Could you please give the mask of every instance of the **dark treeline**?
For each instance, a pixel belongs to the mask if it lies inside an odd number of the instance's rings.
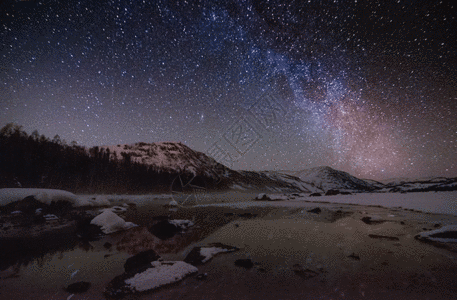
[[[77,193],[132,193],[169,192],[171,183],[177,175],[156,171],[151,166],[133,162],[128,154],[123,153],[123,160],[112,159],[116,156],[110,155],[109,151],[95,147],[89,149],[79,146],[74,142],[69,145],[56,135],[52,140],[35,131],[29,136],[20,126],[13,124],[8,124],[0,130],[0,188],[13,187],[40,188],[47,188],[62,189]]]

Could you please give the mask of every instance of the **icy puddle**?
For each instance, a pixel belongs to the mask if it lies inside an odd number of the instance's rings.
[[[83,281],[92,283],[89,291],[84,294],[74,295],[73,299],[103,299],[102,294],[108,277],[110,277],[114,274],[122,273],[125,260],[131,255],[114,250],[107,250],[102,246],[104,242],[99,241],[95,242],[91,242],[93,249],[87,249],[77,248],[73,250],[48,254],[32,260],[25,265],[16,264],[0,272],[0,288],[2,299],[66,299],[72,295],[64,290],[64,287],[76,282]]]

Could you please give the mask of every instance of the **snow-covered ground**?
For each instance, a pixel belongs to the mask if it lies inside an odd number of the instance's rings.
[[[37,200],[49,205],[53,201],[57,201],[61,200],[70,202],[75,206],[110,206],[114,203],[122,202],[127,203],[133,203],[139,205],[152,201],[163,200],[171,200],[173,199],[171,194],[160,194],[138,195],[77,195],[67,191],[54,189],[17,188],[4,188],[0,190],[0,206],[6,205],[12,202],[21,200],[28,196],[34,196]]]
[[[438,213],[457,215],[457,191],[449,192],[428,192],[408,193],[404,194],[398,193],[360,193],[353,195],[339,195],[333,196],[311,197],[307,196],[297,197],[293,200],[283,201],[254,201],[212,204],[198,205],[199,206],[223,206],[237,208],[246,208],[256,206],[263,206],[268,207],[272,206],[299,207],[303,201],[318,202],[325,202],[347,204],[370,205],[378,205],[386,207],[399,207],[418,210],[425,212]]]
[[[202,204],[196,206],[224,206],[241,208],[245,208],[255,206],[259,207],[264,206],[300,206],[300,202],[304,201],[315,202],[325,202],[347,204],[370,205],[378,205],[386,207],[399,207],[427,212],[457,215],[457,191],[452,191],[448,192],[427,192],[405,193],[359,193],[351,195],[342,195],[315,197],[310,197],[304,193],[292,200],[287,200],[287,195],[281,195],[285,201],[255,201],[253,196],[251,201],[245,201],[241,202],[232,198],[233,202]],[[129,195],[76,195],[67,191],[46,189],[5,188],[0,190],[0,206],[16,201],[20,200],[28,196],[33,195],[40,201],[48,204],[52,201],[63,200],[69,201],[76,206],[112,206],[116,203],[124,202],[140,205],[157,202],[168,202],[173,199],[171,194]],[[228,198],[223,198],[226,200],[232,200]]]
[[[62,190],[48,189],[17,188],[4,188],[0,190],[0,206],[6,205],[12,202],[18,201],[23,199],[28,196],[34,196],[37,200],[46,204],[49,204],[53,201],[60,201],[58,200],[68,201],[72,203],[77,206],[91,205],[89,203],[70,192]]]

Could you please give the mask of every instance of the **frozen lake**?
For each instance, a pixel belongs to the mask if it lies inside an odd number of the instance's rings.
[[[364,193],[349,195],[342,195],[314,197],[305,196],[286,201],[253,201],[230,203],[209,204],[212,205],[223,206],[244,207],[265,205],[266,206],[300,206],[300,202],[306,201],[317,202],[323,202],[347,204],[370,205],[379,205],[385,207],[399,207],[433,213],[457,215],[457,190],[450,192],[432,192],[408,193],[404,194],[398,193]]]

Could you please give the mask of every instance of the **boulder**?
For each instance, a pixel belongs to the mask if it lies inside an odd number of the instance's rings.
[[[181,261],[155,261],[150,263],[150,267],[143,271],[133,275],[125,273],[114,278],[105,289],[104,293],[108,298],[117,297],[121,297],[128,294],[150,291],[166,285],[174,283],[183,279],[187,276],[199,272],[196,267]]]
[[[318,207],[310,210],[307,211],[309,212],[317,214],[320,214],[322,210]]]
[[[150,249],[150,250],[143,251],[127,259],[127,260],[124,265],[124,267],[125,273],[130,274],[134,274],[142,272],[151,267],[151,262],[157,261],[160,257],[154,250]]]
[[[235,265],[241,267],[247,268],[248,269],[253,267],[254,265],[254,264],[251,259],[239,259],[235,261]]]
[[[320,193],[316,192],[309,195],[311,197],[317,197],[322,196]]]
[[[385,222],[387,222],[386,221],[377,216],[366,216],[368,217],[364,217],[360,220],[366,224],[371,225],[381,224]]]
[[[320,274],[312,270],[303,268],[300,264],[296,264],[294,265],[293,265],[292,269],[294,272],[296,274],[305,279],[309,279],[315,277],[319,275]]]
[[[329,190],[324,194],[327,196],[337,195],[340,194],[340,191],[335,189],[331,189]]]
[[[181,228],[171,223],[167,220],[162,220],[155,224],[150,227],[149,226],[149,231],[154,235],[160,239],[162,240],[166,240],[173,237],[176,234],[181,231]]]

